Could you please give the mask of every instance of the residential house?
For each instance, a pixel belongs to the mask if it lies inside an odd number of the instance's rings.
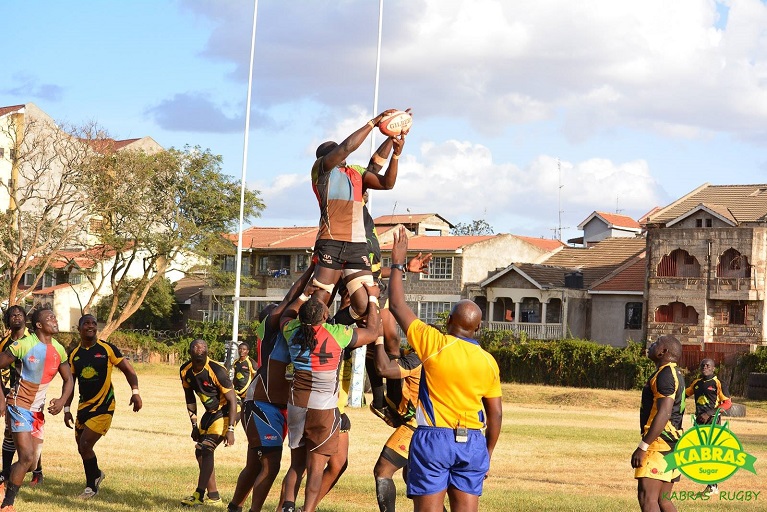
[[[584,245],[588,247],[604,239],[622,237],[634,238],[641,234],[642,230],[639,222],[628,216],[618,214],[595,211],[578,225],[578,229],[583,231],[583,236],[569,240],[568,243]]]
[[[564,247],[540,263],[515,262],[481,281],[480,285],[488,301],[485,327],[492,330],[524,331],[528,337],[536,339],[556,339],[570,337],[594,339],[596,333],[606,344],[625,345],[627,333],[602,326],[616,324],[623,326],[623,310],[626,301],[637,302],[637,297],[633,290],[618,290],[609,301],[617,303],[609,306],[622,314],[600,308],[604,302],[600,296],[595,304],[593,299],[607,282],[616,279],[628,262],[640,256],[645,249],[645,240],[641,237],[605,238],[589,247]],[[629,336],[636,336],[633,323],[630,330]]]
[[[562,242],[505,234],[478,236],[447,236],[450,224],[437,214],[415,214],[408,216],[410,231],[409,253],[414,256],[417,252],[434,254],[427,275],[408,275],[406,289],[411,306],[425,321],[433,322],[439,313],[450,309],[454,303],[463,298],[477,299],[484,308],[484,298],[477,283],[490,271],[506,264],[512,259],[523,261],[540,261],[563,246]],[[242,262],[241,317],[244,321],[255,319],[261,308],[270,302],[281,300],[297,277],[308,267],[317,233],[317,227],[253,227],[243,231]],[[209,286],[202,292],[208,301],[208,310],[202,313],[206,320],[231,320],[233,288],[228,282],[225,286]],[[401,224],[391,224],[391,220],[404,220],[384,215],[377,227],[384,265],[389,265],[393,232]],[[215,258],[220,270],[231,273],[235,272],[235,255],[221,255]],[[238,234],[229,234],[228,238],[236,244]],[[438,233],[443,236],[418,235],[414,233]]]
[[[647,304],[647,332],[649,339],[669,333],[682,341],[686,354],[698,360],[705,354],[719,361],[729,354],[745,352],[767,341],[767,313],[764,306],[767,268],[767,184],[741,185],[713,185],[706,183],[649,216],[647,223],[647,242],[648,278],[646,292]]]

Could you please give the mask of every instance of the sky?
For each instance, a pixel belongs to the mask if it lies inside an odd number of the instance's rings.
[[[415,120],[406,141],[395,188],[372,194],[372,215],[437,213],[453,224],[483,219],[498,232],[565,240],[581,234],[576,227],[595,210],[639,217],[655,206],[663,206],[704,184],[767,183],[767,4],[757,0],[646,0],[642,2],[538,0],[383,0],[378,110],[412,108]],[[96,122],[116,139],[150,136],[165,147],[201,146],[223,156],[223,172],[241,179],[253,6],[249,0],[40,0],[0,3],[5,43],[0,82],[0,106],[32,102],[58,121],[72,123]],[[246,173],[248,186],[259,190],[266,207],[253,226],[316,226],[319,210],[309,182],[315,147],[325,140],[341,141],[373,116],[379,8],[377,0],[260,0],[258,4],[249,142]],[[370,138],[347,161],[366,165],[371,151]],[[384,140],[376,130],[375,146]]]

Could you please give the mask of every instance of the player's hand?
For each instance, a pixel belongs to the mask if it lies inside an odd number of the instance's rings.
[[[201,435],[199,429],[197,425],[194,425],[192,428],[191,437],[193,441],[198,442],[199,442]]]
[[[397,109],[387,109],[374,118],[374,122],[376,125],[381,122],[382,119],[386,116],[397,111]]]
[[[390,137],[392,141],[393,145],[393,156],[400,156],[402,152],[405,142],[405,137],[406,133],[404,132],[397,136]]]
[[[66,427],[72,429],[74,426],[74,422],[72,412],[68,411],[64,413],[64,422]]]
[[[404,263],[406,260],[408,241],[407,231],[403,225],[400,229],[393,234],[393,244],[391,258],[392,263]]]
[[[375,283],[371,284],[366,283],[362,283],[369,297],[376,297],[376,298],[380,297],[380,295],[381,291],[379,286]]]
[[[311,283],[313,282],[311,281],[307,283],[302,293],[307,296],[311,297],[313,294],[318,288],[318,287]]]
[[[407,271],[414,273],[421,273],[428,274],[428,265],[432,258],[432,253],[428,253],[428,254],[424,256],[419,251],[418,255],[412,258],[408,261],[407,266]]]
[[[225,439],[225,446],[230,446],[234,445],[235,442],[234,431],[229,430],[226,432]]]
[[[66,404],[63,398],[57,399],[52,399],[49,406],[48,411],[51,415],[56,415],[61,412]]]
[[[139,394],[135,394],[130,397],[129,405],[133,405],[133,410],[134,412],[138,412],[142,407],[143,406],[143,402]]]
[[[633,452],[631,459],[631,464],[634,469],[641,467],[642,464],[647,456],[647,452],[638,448]]]

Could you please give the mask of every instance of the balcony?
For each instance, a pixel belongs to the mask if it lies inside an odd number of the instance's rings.
[[[712,299],[725,300],[744,300],[749,301],[760,300],[759,291],[757,287],[755,277],[715,277],[710,280],[710,296]]]
[[[524,332],[529,339],[544,340],[549,340],[562,339],[564,336],[564,330],[562,324],[525,323],[494,321],[489,322],[483,321],[480,328],[491,331],[501,331]]]
[[[664,291],[705,291],[705,279],[700,277],[650,277],[648,280],[649,288],[653,290]]]

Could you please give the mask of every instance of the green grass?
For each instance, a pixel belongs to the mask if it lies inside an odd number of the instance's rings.
[[[628,460],[639,439],[638,412],[639,392],[576,389],[538,386],[504,385],[504,424],[480,505],[481,511],[623,512],[636,509],[636,483]],[[119,372],[114,375],[118,406],[110,433],[95,446],[100,463],[107,475],[99,495],[85,504],[74,497],[84,489],[83,470],[71,430],[64,428],[62,416],[47,416],[46,437],[43,454],[46,479],[43,485],[35,489],[24,486],[16,503],[18,510],[55,512],[76,510],[125,512],[137,510],[180,511],[178,500],[194,491],[197,473],[189,427],[177,368],[163,365],[137,365],[145,409],[135,414],[128,409],[129,388]],[[346,409],[352,420],[349,470],[319,507],[324,512],[377,511],[372,467],[391,429],[366,410]],[[724,491],[749,490],[761,492],[756,502],[726,503],[718,500],[702,503],[676,502],[679,509],[688,512],[767,510],[767,484],[761,476],[741,471],[720,486]],[[757,473],[767,459],[767,411],[761,403],[749,404],[748,417],[731,419],[731,427],[748,452],[756,456]],[[225,504],[204,507],[200,510],[224,510],[245,459],[245,436],[239,429],[235,446],[216,451],[217,480]],[[412,510],[412,504],[405,496],[401,475],[396,475],[398,510]],[[674,489],[697,492],[703,487],[684,478]],[[278,492],[274,488],[263,510],[275,510]],[[58,395],[60,383],[57,379],[49,390],[49,399]],[[278,483],[288,465],[287,449]]]

